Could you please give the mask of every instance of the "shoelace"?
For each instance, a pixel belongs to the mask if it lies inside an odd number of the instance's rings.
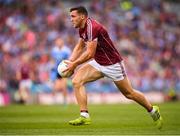
[[[78,121],[82,119],[83,118],[85,117],[80,117],[76,119],[73,121]]]
[[[160,117],[160,115],[158,111],[155,111],[155,112],[152,117],[154,121],[157,121]]]

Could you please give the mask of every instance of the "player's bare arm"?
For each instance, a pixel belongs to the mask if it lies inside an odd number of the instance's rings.
[[[85,46],[85,44],[83,40],[83,39],[80,38],[78,41],[78,42],[74,48],[72,54],[73,55],[71,55],[69,60],[73,62],[74,61],[81,55],[83,50]]]
[[[82,64],[87,61],[94,57],[96,50],[97,45],[97,41],[91,41],[87,42],[87,44],[85,52],[81,53],[83,54],[81,55],[74,61],[68,63],[68,67],[67,70],[69,71],[73,71],[78,65]]]

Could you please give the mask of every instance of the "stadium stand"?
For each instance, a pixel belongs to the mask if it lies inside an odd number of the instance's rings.
[[[17,100],[18,98],[19,81],[16,75],[19,70],[24,54],[30,58],[29,62],[35,75],[31,77],[33,82],[30,92],[31,94],[52,92],[52,85],[50,79],[50,72],[54,63],[50,55],[50,50],[54,47],[53,43],[54,39],[58,36],[62,37],[67,45],[72,49],[78,37],[77,31],[72,28],[69,16],[69,8],[76,5],[85,5],[90,11],[90,16],[103,23],[108,30],[118,50],[123,56],[126,63],[126,70],[132,82],[134,87],[144,92],[149,92],[156,91],[168,94],[173,97],[180,92],[180,65],[179,61],[180,55],[180,16],[179,12],[180,5],[173,2],[161,0],[137,0],[127,1],[113,0],[109,1],[101,0],[96,0],[88,1],[78,0],[74,1],[70,0],[63,0],[59,1],[53,0],[24,0],[20,2],[20,0],[0,0],[0,84],[0,93],[8,92],[12,101]],[[87,85],[88,92],[97,92],[101,93],[108,92],[117,93],[117,88],[107,80],[102,79],[95,83],[91,83]],[[72,87],[70,82],[69,85],[70,90],[72,93]]]

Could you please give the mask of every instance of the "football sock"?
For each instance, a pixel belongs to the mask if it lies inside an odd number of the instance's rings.
[[[150,112],[153,110],[153,105],[150,110],[149,108],[147,111]]]
[[[80,115],[86,118],[89,118],[90,117],[88,111],[86,110],[81,110]]]
[[[149,112],[151,116],[152,115],[155,113],[155,109],[153,107],[152,110]]]

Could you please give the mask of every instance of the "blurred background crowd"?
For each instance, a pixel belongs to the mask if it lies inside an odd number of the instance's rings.
[[[142,92],[159,91],[165,93],[170,92],[171,95],[180,91],[180,65],[179,61],[180,55],[180,5],[179,1],[157,0],[93,0],[89,1],[83,0],[0,0],[0,93],[9,93],[14,100],[21,86],[25,86],[29,89],[28,94],[34,94],[44,92],[49,93],[53,92],[53,83],[54,75],[51,73],[56,62],[53,57],[53,50],[57,45],[55,41],[58,37],[63,41],[62,44],[72,50],[78,39],[78,31],[73,28],[70,21],[69,13],[69,9],[74,6],[81,5],[85,6],[89,12],[89,16],[104,24],[108,31],[116,47],[123,57],[126,65],[126,70],[133,85],[137,89],[141,90]],[[117,92],[117,90],[110,80],[103,79],[86,85],[89,92]],[[73,88],[70,80],[68,80],[67,85],[69,91],[72,92]],[[22,82],[22,80],[28,80],[28,82]]]

